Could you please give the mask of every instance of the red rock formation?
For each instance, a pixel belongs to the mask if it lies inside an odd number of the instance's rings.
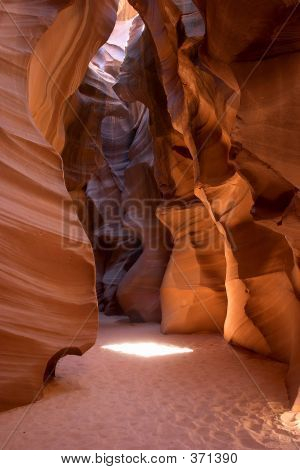
[[[93,60],[95,67],[99,70],[98,85],[94,84],[100,89],[104,89],[102,82],[106,82],[106,88],[110,90],[108,94],[103,93],[96,105],[92,107],[92,113],[98,124],[98,133],[102,142],[103,154],[103,160],[94,173],[87,186],[87,193],[94,203],[100,215],[101,221],[99,227],[95,227],[94,240],[97,265],[97,291],[100,308],[108,315],[121,314],[122,310],[117,300],[117,288],[130,267],[140,254],[140,242],[133,231],[124,226],[123,217],[123,195],[126,190],[125,173],[129,163],[129,151],[136,134],[141,118],[145,112],[145,108],[135,104],[131,105],[122,102],[113,90],[125,51],[126,39],[132,21],[117,21],[114,31],[106,45],[99,50],[97,55]],[[150,140],[150,135],[147,140],[143,142],[146,150]],[[102,123],[97,118],[98,113],[102,113]]]
[[[167,226],[173,235],[174,245],[171,258],[161,288],[161,297],[163,317],[162,322],[162,333],[191,333],[201,331],[207,331],[222,332],[226,315],[227,301],[225,287],[225,278],[226,266],[224,252],[224,242],[205,207],[196,200],[185,202],[181,199],[181,203],[161,205],[158,210],[158,216]]]
[[[299,303],[296,295],[299,284],[296,275],[296,267],[292,251],[284,237],[255,223],[251,214],[254,204],[263,209],[266,220],[272,217],[272,201],[278,213],[284,214],[285,210],[291,211],[293,215],[288,227],[296,226],[294,205],[288,209],[296,189],[295,178],[288,177],[292,154],[287,163],[287,169],[280,174],[280,164],[284,150],[284,131],[280,134],[281,146],[279,162],[269,145],[277,126],[286,127],[286,116],[274,126],[269,118],[275,104],[260,114],[263,124],[256,141],[256,127],[251,124],[250,99],[257,97],[258,109],[264,109],[264,104],[271,103],[271,93],[264,93],[266,86],[270,88],[271,72],[280,74],[280,66],[272,66],[270,55],[283,65],[296,62],[285,54],[299,49],[299,40],[294,26],[299,25],[298,13],[295,9],[297,2],[270,2],[266,5],[257,2],[257,9],[253,11],[253,1],[238,2],[233,0],[224,3],[197,1],[206,23],[206,34],[203,39],[186,37],[181,19],[181,12],[172,1],[136,1],[130,2],[140,13],[150,32],[158,66],[158,87],[163,89],[166,101],[151,102],[155,120],[155,110],[165,106],[174,130],[181,134],[183,154],[190,155],[194,160],[195,194],[203,203],[220,233],[224,237],[226,262],[226,286],[228,305],[224,335],[227,340],[289,363],[288,390],[294,409],[298,409],[300,376]],[[251,140],[250,150],[256,155],[250,165],[245,162],[245,152],[241,147],[234,153],[234,159],[230,161],[231,138],[243,145]],[[252,76],[262,61],[263,65],[256,87],[254,82],[243,101],[244,93],[243,80],[252,66]],[[259,174],[258,166],[277,161],[267,173],[269,180],[264,187],[253,169]],[[243,26],[243,21],[248,21],[250,16],[253,22],[251,29]],[[275,77],[273,93],[281,92]],[[270,182],[276,183],[272,194]],[[271,294],[276,289],[276,295],[270,300]],[[293,143],[299,137],[294,132]],[[274,37],[279,40],[273,48]],[[256,186],[261,192],[255,194]],[[286,20],[282,28],[282,17]],[[176,2],[180,6],[185,2]]]
[[[194,196],[193,166],[190,154],[181,135],[173,128],[165,106],[165,97],[156,71],[155,56],[147,30],[143,31],[143,23],[138,18],[134,24],[126,59],[121,69],[118,84],[115,88],[122,97],[131,100],[140,99],[150,108],[152,134],[154,138],[156,177],[160,188],[166,198],[175,200],[158,208],[158,216],[173,234],[174,250],[161,289],[162,313],[162,332],[193,332],[201,330],[222,330],[226,314],[225,275],[225,259],[222,239],[209,218],[205,208]],[[201,307],[202,297],[204,293],[208,302],[215,302],[215,311],[207,313],[207,306]],[[189,22],[195,16],[199,19],[199,14],[188,15]],[[185,11],[189,10],[187,3],[183,4]]]
[[[44,375],[51,375],[59,358],[68,353],[80,354],[93,344],[97,325],[92,252],[67,191],[65,183],[78,207],[85,207],[85,186],[99,213],[99,226],[86,230],[109,246],[109,251],[96,249],[97,282],[108,311],[117,313],[121,306],[132,319],[160,320],[159,291],[161,280],[162,332],[221,331],[226,340],[288,364],[287,387],[293,410],[300,411],[300,377],[299,172],[298,168],[300,111],[299,100],[300,9],[298,0],[222,0],[130,0],[131,7],[122,1],[119,6],[119,21],[114,33],[87,68],[91,58],[110,35],[116,19],[117,1],[34,1],[1,2],[0,8],[5,34],[0,34],[1,56],[1,165],[3,176],[1,214],[3,266],[1,279],[3,306],[1,315],[0,394],[3,409],[28,402],[39,395]],[[136,211],[129,203],[132,198],[142,200],[154,198],[150,212]],[[165,275],[168,253],[163,238],[164,232],[159,220],[170,230],[174,246]],[[136,9],[141,16],[134,19],[125,60],[124,39]],[[137,252],[135,243],[143,246],[143,253],[130,270]],[[64,146],[66,127],[69,135],[63,153],[65,182],[60,154]],[[105,215],[112,198],[115,203],[109,220]],[[153,148],[148,131],[148,110],[149,111]],[[133,243],[130,250],[124,250],[124,242]]]
[[[91,94],[97,98],[92,104],[85,100],[84,108],[91,109],[91,125],[96,120],[98,127],[98,141],[102,141],[102,161],[87,185],[87,193],[94,202],[102,221],[94,234],[97,271],[97,289],[100,306],[107,315],[119,314],[123,311],[133,320],[161,320],[159,290],[168,257],[168,252],[163,243],[163,228],[155,216],[155,208],[158,203],[160,196],[153,174],[153,152],[149,130],[149,122],[148,113],[144,105],[135,101],[131,103],[122,102],[114,93],[112,87],[118,74],[124,55],[124,49],[131,22],[125,21],[118,21],[113,32],[106,45],[101,48],[92,62],[99,72],[93,87],[100,91]],[[83,143],[82,148],[72,145],[72,137],[74,133],[71,128],[70,150],[67,154],[72,156],[70,163],[74,168],[74,155],[81,154],[83,158],[79,159],[78,171],[80,178],[88,176],[79,173],[91,159],[88,150],[96,154],[97,150],[89,143],[91,139],[84,140],[84,131],[78,132],[79,140]],[[141,243],[143,253],[134,267],[126,274],[141,252]],[[86,162],[82,165],[85,153],[87,153]],[[145,309],[145,295],[148,301]],[[145,278],[140,275],[143,271]],[[105,94],[106,88],[110,92]]]
[[[123,199],[126,210],[124,223],[135,232],[142,245],[142,252],[139,258],[122,280],[117,291],[119,304],[132,321],[144,321],[161,322],[161,314],[160,289],[169,258],[169,243],[168,232],[164,230],[162,225],[156,217],[156,209],[161,199],[153,173],[153,169],[150,163],[153,158],[152,146],[150,146],[151,158],[148,162],[141,159],[143,152],[138,151],[145,139],[140,140],[139,132],[136,137],[138,141],[133,143],[131,150],[133,158],[125,173],[126,192]],[[148,133],[148,114],[143,126],[147,126]]]
[[[81,354],[93,345],[97,331],[97,308],[94,286],[94,262],[89,242],[80,224],[65,186],[60,153],[64,144],[64,122],[67,99],[80,84],[90,59],[109,35],[116,17],[117,2],[105,0],[100,3],[96,1],[23,1],[3,1],[0,6],[1,22],[0,42],[1,46],[1,113],[0,117],[1,137],[1,263],[0,388],[0,408],[4,409],[31,402],[41,394],[44,379],[54,373],[56,363],[61,356],[68,354]]]
[[[118,18],[120,21],[127,20],[133,17],[137,14],[135,9],[126,1],[128,0],[120,0],[119,5],[118,14]]]

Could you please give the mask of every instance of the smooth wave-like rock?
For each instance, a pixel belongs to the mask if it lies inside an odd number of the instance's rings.
[[[154,118],[163,112],[171,118],[171,127],[182,137],[181,154],[192,157],[194,164],[194,193],[204,205],[224,241],[226,262],[226,288],[228,304],[224,333],[226,340],[289,363],[287,382],[290,399],[295,410],[299,408],[300,362],[300,345],[299,341],[300,307],[298,297],[299,280],[294,254],[286,238],[275,232],[284,231],[283,222],[290,212],[295,215],[293,200],[297,201],[297,172],[289,173],[293,166],[293,150],[299,136],[295,130],[288,127],[287,114],[280,120],[280,108],[284,106],[282,101],[276,102],[274,94],[280,94],[281,67],[272,63],[281,61],[282,66],[296,67],[299,38],[295,28],[299,23],[299,14],[295,7],[297,2],[269,2],[267,6],[257,2],[257,10],[253,13],[253,2],[238,2],[231,0],[221,3],[196,0],[206,26],[205,37],[190,37],[185,33],[179,1],[176,7],[172,1],[132,0],[131,3],[141,15],[151,35],[152,53],[158,62],[156,87],[166,99],[158,100],[153,93],[150,99]],[[274,217],[274,206],[277,206],[277,216],[283,216],[279,229],[274,225],[271,231],[269,222]],[[287,129],[292,142],[291,153],[286,154],[284,140],[285,130],[279,127]],[[258,223],[253,220],[254,211],[260,209],[266,220]],[[289,220],[289,242],[297,241],[297,233],[292,237],[293,223]],[[250,14],[254,28],[241,27]],[[242,152],[255,157],[246,167]],[[259,165],[264,166],[265,181],[258,179]],[[274,154],[271,147],[278,139],[282,139]],[[236,21],[236,7],[243,21]],[[257,140],[255,129],[262,124]],[[252,106],[252,100],[256,100],[256,112]],[[255,85],[256,69],[259,75]],[[295,58],[289,58],[291,50]],[[288,154],[287,163],[282,164]],[[284,90],[282,100],[286,100]],[[286,168],[281,172],[280,165]],[[275,289],[276,295],[271,297]]]
[[[53,374],[58,359],[67,354],[81,354],[93,345],[97,334],[98,316],[94,284],[94,265],[91,247],[76,214],[64,182],[61,156],[65,135],[64,119],[68,99],[79,85],[91,58],[109,35],[116,18],[117,2],[105,0],[101,2],[37,1],[26,0],[13,2],[3,1],[0,6],[1,22],[0,40],[1,50],[0,94],[1,104],[0,121],[1,133],[1,298],[0,355],[0,406],[1,410],[32,402],[42,393],[43,381]]]
[[[163,243],[163,228],[155,216],[155,209],[160,199],[160,194],[153,176],[153,151],[149,126],[149,115],[144,105],[136,100],[130,103],[121,101],[114,92],[112,86],[116,81],[125,53],[124,46],[127,42],[132,21],[123,21],[119,19],[106,45],[101,48],[93,60],[94,66],[100,71],[97,78],[99,82],[92,85],[99,89],[95,112],[94,106],[89,106],[93,115],[91,122],[97,121],[98,140],[101,144],[102,162],[87,183],[87,194],[93,201],[101,217],[101,221],[93,236],[97,269],[97,291],[100,308],[108,315],[118,314],[123,312],[135,321],[160,321],[161,315],[159,289],[165,269],[168,252]],[[84,158],[86,146],[85,142],[81,151],[77,148]],[[105,86],[101,82],[105,81],[109,93],[105,97]],[[85,165],[90,159],[88,150]],[[79,162],[79,171],[84,166]],[[145,296],[148,300],[145,310]]]
[[[126,171],[125,178],[127,191],[124,198],[125,208],[128,203],[128,210],[126,211],[124,223],[134,231],[141,242],[142,250],[140,257],[124,277],[118,288],[117,294],[119,303],[125,313],[133,321],[145,321],[160,322],[162,314],[161,309],[160,287],[164,276],[169,258],[169,235],[160,222],[156,217],[156,210],[161,200],[151,163],[153,159],[152,146],[150,146],[151,155],[149,161],[141,161],[142,151],[137,152],[145,142],[145,138],[132,145],[131,150],[134,157]],[[145,123],[148,135],[148,114]],[[135,136],[139,139],[139,133]]]
[[[123,225],[123,196],[126,191],[125,176],[126,169],[129,164],[129,155],[130,147],[135,137],[141,117],[145,111],[140,105],[136,104],[129,105],[121,101],[113,89],[125,52],[125,45],[128,38],[131,21],[118,19],[113,32],[108,41],[98,52],[93,61],[94,65],[99,72],[97,89],[104,90],[96,105],[91,108],[94,120],[97,124],[98,137],[101,142],[102,160],[87,183],[87,194],[92,200],[100,216],[100,223],[95,227],[93,237],[97,271],[97,291],[100,310],[109,315],[122,314],[122,309],[117,299],[117,289],[125,275],[140,254],[140,242],[133,231]],[[101,121],[97,118],[98,112],[103,115]],[[144,142],[146,150],[148,144]],[[106,88],[110,93],[105,93]],[[102,82],[106,82],[105,86]]]
[[[162,321],[161,329],[163,333],[193,333],[199,331],[210,331],[222,333],[226,316],[227,302],[225,282],[226,265],[224,251],[224,242],[221,236],[206,209],[196,198],[188,202],[182,200],[177,203],[167,203],[158,207],[157,214],[160,219],[169,229],[173,237],[173,246],[172,255],[161,287]]]
[[[162,333],[221,332],[227,341],[288,364],[287,389],[293,411],[300,411],[300,320],[299,137],[300,114],[299,97],[300,12],[298,0],[208,0],[133,0],[71,1],[1,1],[0,137],[2,150],[0,160],[2,174],[1,201],[2,294],[0,368],[1,410],[27,403],[39,397],[44,383],[54,372],[58,359],[67,354],[81,354],[93,344],[98,326],[94,267],[99,303],[107,314],[125,313],[134,321],[161,321]]]

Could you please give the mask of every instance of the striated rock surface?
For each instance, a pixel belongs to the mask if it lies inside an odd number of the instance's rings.
[[[139,240],[132,240],[132,234],[122,226],[122,193],[124,189],[124,174],[128,161],[128,150],[135,133],[135,127],[139,118],[139,109],[135,106],[129,107],[119,99],[113,89],[124,55],[124,50],[131,23],[125,3],[119,7],[120,11],[119,16],[126,16],[125,20],[118,20],[108,40],[97,52],[90,63],[86,74],[79,88],[69,101],[67,120],[68,127],[66,143],[62,154],[66,184],[72,196],[81,221],[86,230],[93,245],[96,264],[97,294],[100,307],[108,314],[118,314],[121,310],[116,298],[117,287],[125,274],[139,254]],[[131,243],[132,247],[123,247],[127,243]]]
[[[0,92],[1,106],[0,119],[1,157],[1,270],[0,375],[0,409],[5,409],[34,401],[42,393],[43,381],[53,374],[58,359],[67,354],[81,354],[93,345],[97,334],[98,320],[94,283],[94,265],[91,247],[79,221],[65,186],[60,153],[64,144],[64,123],[67,100],[80,84],[90,60],[99,47],[108,37],[115,21],[117,2],[105,0],[101,3],[93,1],[22,1],[2,1],[0,7],[1,24],[0,37],[1,53]]]
[[[134,321],[153,320],[160,321],[161,315],[160,310],[159,289],[165,269],[168,252],[163,243],[163,228],[154,215],[160,196],[153,174],[153,152],[149,126],[149,115],[144,105],[136,100],[131,103],[121,101],[113,89],[125,54],[125,47],[132,21],[119,19],[107,43],[99,50],[90,67],[95,68],[98,74],[87,99],[84,102],[84,109],[90,109],[91,127],[97,121],[97,128],[93,127],[86,140],[84,128],[77,134],[70,128],[70,146],[65,149],[64,155],[71,155],[66,164],[76,171],[75,160],[78,160],[78,184],[80,179],[87,180],[87,194],[93,202],[99,214],[99,224],[94,229],[93,239],[97,269],[97,291],[100,308],[108,315],[119,314],[123,311]],[[86,82],[91,83],[87,74],[80,91],[84,92]],[[91,160],[91,175],[83,171]],[[93,145],[91,137],[95,128],[95,140],[100,146]],[[76,146],[72,145],[73,136],[82,143]],[[148,299],[146,311],[144,295]],[[93,96],[93,103],[88,99]],[[136,265],[130,269],[138,258]]]
[[[138,257],[140,253],[140,241],[133,232],[123,225],[123,194],[126,189],[125,182],[125,172],[129,162],[129,150],[145,109],[136,104],[130,105],[121,101],[113,89],[125,52],[125,48],[132,20],[118,20],[113,32],[108,41],[98,52],[93,61],[94,65],[100,72],[98,78],[98,88],[103,89],[102,82],[106,82],[106,87],[110,90],[108,94],[103,93],[96,105],[96,112],[93,106],[91,110],[98,124],[98,137],[102,143],[102,162],[97,167],[87,185],[87,194],[93,201],[100,217],[99,224],[95,226],[93,238],[97,269],[97,290],[100,309],[107,315],[114,315],[123,313],[117,299],[117,289],[124,276]],[[101,121],[97,120],[97,113],[102,113],[103,117]],[[150,143],[146,141],[146,148]]]
[[[125,313],[129,316],[132,321],[144,321],[161,322],[161,314],[160,289],[169,258],[169,234],[156,217],[156,209],[161,199],[153,172],[153,167],[145,161],[141,161],[143,138],[142,141],[138,132],[130,150],[133,158],[125,173],[125,181],[127,190],[124,195],[123,201],[126,209],[124,223],[135,232],[142,245],[142,252],[139,258],[129,271],[124,277],[118,288],[117,294],[119,303]],[[148,115],[146,123],[148,133]],[[152,145],[150,149],[152,155]]]
[[[29,402],[39,395],[44,378],[53,374],[57,360],[67,353],[80,354],[93,344],[97,327],[97,310],[94,287],[94,262],[88,236],[93,243],[96,263],[98,300],[106,314],[125,313],[134,321],[161,321],[163,333],[221,332],[227,341],[288,364],[287,387],[293,411],[300,411],[300,231],[299,226],[300,70],[300,9],[298,0],[208,0],[147,0],[113,1],[28,1],[2,2],[0,6],[1,20],[1,106],[0,123],[2,184],[1,197],[2,289],[0,375],[2,409]]]
[[[225,278],[226,266],[224,252],[224,242],[205,207],[196,200],[186,202],[182,200],[177,203],[161,205],[158,209],[158,216],[172,232],[174,244],[172,254],[161,288],[161,297],[163,317],[162,328],[162,333],[191,333],[199,331],[207,331],[222,332],[226,315],[227,301],[225,287]]]
[[[300,362],[299,327],[300,323],[299,280],[296,263],[298,232],[296,219],[298,195],[297,173],[294,166],[294,153],[299,137],[296,126],[288,127],[291,106],[297,114],[299,103],[292,103],[297,93],[297,53],[299,46],[299,12],[296,8],[298,2],[270,2],[266,5],[257,2],[257,10],[253,9],[253,2],[247,1],[210,2],[196,1],[206,26],[205,36],[201,38],[185,33],[182,15],[183,2],[138,0],[132,2],[147,26],[147,30],[140,42],[140,53],[144,53],[143,42],[149,33],[148,45],[152,45],[153,63],[157,71],[153,92],[148,92],[153,121],[163,115],[170,118],[166,135],[175,135],[181,142],[179,149],[182,156],[193,160],[194,180],[192,191],[204,205],[224,242],[226,263],[226,290],[228,302],[224,331],[225,338],[229,341],[286,362],[290,364],[287,382],[290,399],[296,411],[299,406]],[[286,65],[290,76],[295,78],[294,94],[288,96],[281,71]],[[178,329],[193,330],[194,316],[187,317]],[[159,154],[166,150],[166,145],[160,142],[154,125],[152,130]],[[244,25],[250,16],[252,20],[251,30]],[[167,179],[165,184],[170,195],[171,181]],[[289,134],[291,143],[288,153],[286,139]],[[217,306],[218,300],[215,292],[212,304]],[[259,214],[260,225],[252,218]],[[290,243],[281,235],[285,230]],[[169,146],[168,153],[179,147]],[[162,172],[161,161],[157,172]],[[197,290],[190,281],[191,290]],[[274,97],[282,92],[278,101]],[[276,146],[276,152],[272,152],[272,146]],[[210,255],[217,256],[214,249]],[[172,196],[177,195],[173,188]]]

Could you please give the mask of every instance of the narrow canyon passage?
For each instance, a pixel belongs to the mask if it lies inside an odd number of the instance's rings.
[[[300,0],[58,0],[0,0],[0,253],[0,449],[169,450],[300,449]]]
[[[296,449],[300,444],[300,438],[281,423],[280,415],[289,408],[284,379],[286,366],[238,349],[232,349],[221,336],[210,334],[178,335],[161,335],[157,324],[131,324],[123,317],[101,317],[101,328],[96,345],[82,357],[68,357],[61,360],[57,368],[57,376],[45,389],[43,399],[33,404],[0,414],[0,443],[6,449],[222,449],[248,449],[255,448]],[[124,348],[125,343],[131,354],[119,352],[111,349]],[[168,355],[162,356],[166,345],[173,347]]]

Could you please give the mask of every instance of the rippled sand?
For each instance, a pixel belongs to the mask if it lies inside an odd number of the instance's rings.
[[[300,437],[297,433],[292,415],[281,415],[289,409],[284,382],[285,366],[250,353],[229,347],[220,336],[208,334],[162,336],[157,325],[149,324],[133,325],[118,317],[103,319],[97,344],[84,357],[65,357],[58,365],[56,379],[48,385],[41,400],[31,406],[23,407],[0,414],[0,447],[11,449],[226,449],[295,449],[300,447]],[[143,351],[145,344],[135,348],[132,343],[152,343],[145,357],[136,355]],[[129,343],[128,354],[123,352],[122,343]],[[177,350],[167,348],[159,349],[160,344],[167,346],[176,346]],[[179,348],[187,348],[182,353]]]

